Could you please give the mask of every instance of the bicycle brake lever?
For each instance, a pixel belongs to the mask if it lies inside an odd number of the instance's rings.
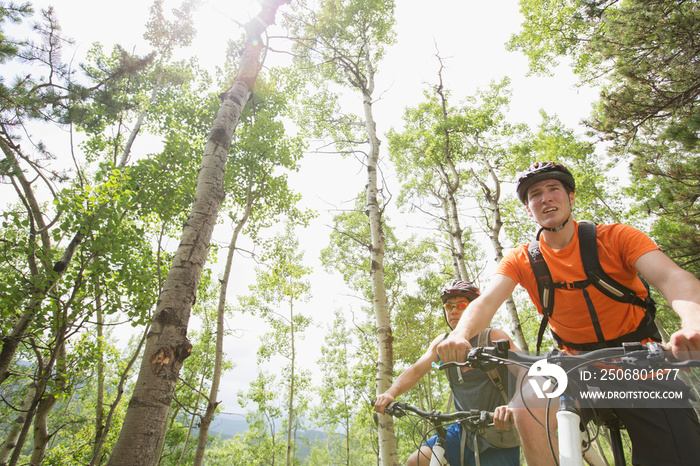
[[[488,423],[493,421],[493,418],[490,412],[486,411],[481,411],[480,416],[479,422],[482,423]]]
[[[489,371],[494,369],[498,366],[498,362],[489,360],[483,361],[487,358],[491,356],[491,355],[485,352],[483,347],[478,347],[472,349],[468,354],[467,358],[467,362],[469,362],[471,367],[484,371]]]
[[[400,402],[392,402],[387,405],[384,410],[384,413],[397,418],[401,418],[407,414],[400,404]]]
[[[506,359],[508,356],[508,352],[510,349],[510,341],[507,339],[501,339],[491,342],[494,346],[494,356]]]
[[[665,352],[662,344],[655,342],[649,342],[645,344],[634,342],[622,344],[625,355],[620,358],[620,359],[623,364],[636,365],[644,364],[648,361],[663,361],[665,358]],[[640,357],[640,352],[646,352],[646,357]],[[634,352],[637,354],[633,356]]]
[[[666,358],[665,350],[664,346],[660,343],[656,342],[647,342],[646,346],[649,352],[648,359],[654,361],[662,361]]]
[[[449,362],[443,362],[437,363],[433,362],[432,364],[432,368],[442,370],[452,367],[471,367],[471,363],[468,361],[463,363],[455,362],[457,361],[453,361]]]

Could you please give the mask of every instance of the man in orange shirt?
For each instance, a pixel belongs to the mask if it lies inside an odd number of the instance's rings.
[[[673,334],[670,341],[675,356],[687,360],[689,351],[700,351],[700,281],[679,267],[658,248],[645,234],[627,225],[610,225],[598,225],[596,237],[599,260],[604,271],[617,282],[634,291],[640,300],[646,299],[646,289],[637,276],[638,271],[661,292],[682,321],[682,329]],[[530,216],[542,228],[538,234],[541,253],[551,273],[551,281],[563,283],[585,282],[586,277],[579,249],[578,223],[572,218],[572,207],[575,203],[575,179],[563,165],[550,162],[539,162],[534,164],[519,177],[517,191]],[[654,339],[653,322],[647,326],[647,311],[636,304],[619,302],[609,298],[592,286],[581,287],[565,286],[554,290],[553,310],[547,321],[560,346],[587,349],[637,340],[640,334]],[[695,464],[700,456],[700,425],[693,411],[689,409],[621,409],[617,415],[625,424],[633,444],[633,463],[638,464]],[[534,272],[528,258],[528,247],[524,245],[510,252],[502,261],[488,289],[476,300],[447,339],[438,345],[437,352],[442,361],[464,361],[470,346],[468,340],[487,326],[500,306],[513,292],[517,284],[524,286],[540,312],[543,308]],[[529,465],[554,463],[541,419],[536,419],[524,410],[515,410],[516,425],[521,435],[523,450]]]

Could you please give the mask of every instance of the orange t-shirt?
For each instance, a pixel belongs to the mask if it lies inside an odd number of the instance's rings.
[[[630,226],[621,224],[604,225],[597,225],[597,243],[599,260],[602,268],[608,275],[621,284],[633,290],[643,300],[647,295],[646,289],[638,276],[634,264],[644,253],[660,249],[646,234]],[[598,342],[582,289],[558,289],[554,293],[554,309],[549,321],[550,328],[564,341],[579,344]],[[643,319],[645,310],[637,306],[616,301],[606,296],[591,285],[586,288],[594,305],[605,340],[612,340],[635,330]],[[578,223],[575,222],[576,230],[571,242],[562,250],[553,250],[540,238],[540,249],[554,281],[569,283],[586,279],[579,248]],[[509,252],[500,263],[496,273],[506,275],[524,287],[540,313],[542,312],[537,283],[528,258],[527,243]]]

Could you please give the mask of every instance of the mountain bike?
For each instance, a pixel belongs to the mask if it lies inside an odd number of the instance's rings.
[[[448,465],[444,447],[447,433],[445,427],[458,422],[468,426],[467,428],[477,433],[488,427],[493,426],[493,413],[488,411],[475,410],[463,411],[459,411],[451,413],[442,413],[439,411],[425,411],[404,402],[392,402],[387,405],[384,412],[397,418],[408,416],[415,416],[429,422],[433,426],[425,436],[424,434],[423,443],[432,435],[433,430],[437,436],[437,440],[431,450],[430,466],[444,466]],[[477,466],[479,463],[478,456],[476,458]]]
[[[576,386],[562,383],[569,375],[582,372],[583,368],[596,365],[616,377],[638,377],[640,381],[656,378],[670,377],[668,370],[675,371],[688,367],[700,367],[700,360],[678,361],[660,343],[624,343],[622,347],[606,348],[576,355],[556,351],[543,355],[529,355],[509,350],[509,342],[505,340],[496,340],[491,347],[477,347],[470,350],[464,363],[450,362],[439,365],[440,369],[455,366],[463,366],[488,371],[500,364],[514,364],[528,370],[529,376],[534,368],[545,368],[550,370],[533,373],[548,379],[549,394],[559,396],[559,408],[556,414],[559,454],[557,458],[551,437],[549,435],[550,448],[555,464],[576,466],[583,465],[584,458],[590,464],[606,464],[602,457],[590,447],[592,438],[583,439],[580,427],[581,418],[578,403],[582,402],[574,394]],[[618,425],[610,425],[612,453],[616,466],[625,465],[625,457]],[[556,396],[548,396],[546,422],[543,426],[547,432],[553,432],[549,425],[549,409],[551,400]],[[519,388],[521,396],[525,378],[521,377]],[[537,383],[533,383],[533,387],[538,388]]]

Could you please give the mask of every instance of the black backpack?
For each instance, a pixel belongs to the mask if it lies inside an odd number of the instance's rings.
[[[620,284],[605,273],[599,263],[596,237],[597,231],[595,223],[585,221],[580,221],[578,227],[581,259],[587,279],[570,283],[560,282],[554,283],[546,263],[541,253],[538,239],[532,242],[528,246],[528,256],[537,282],[543,315],[537,338],[537,352],[539,353],[544,332],[554,309],[554,292],[555,288],[582,289],[598,342],[576,344],[564,341],[552,331],[552,335],[559,346],[565,345],[573,350],[588,351],[606,347],[620,346],[623,342],[638,341],[650,338],[661,342],[660,334],[654,322],[656,311],[655,303],[650,294],[644,299],[636,295],[634,291]],[[605,340],[594,306],[586,289],[591,284],[608,297],[619,302],[633,304],[645,309],[645,316],[636,330],[612,340]],[[649,284],[639,275],[640,279],[649,293]]]

